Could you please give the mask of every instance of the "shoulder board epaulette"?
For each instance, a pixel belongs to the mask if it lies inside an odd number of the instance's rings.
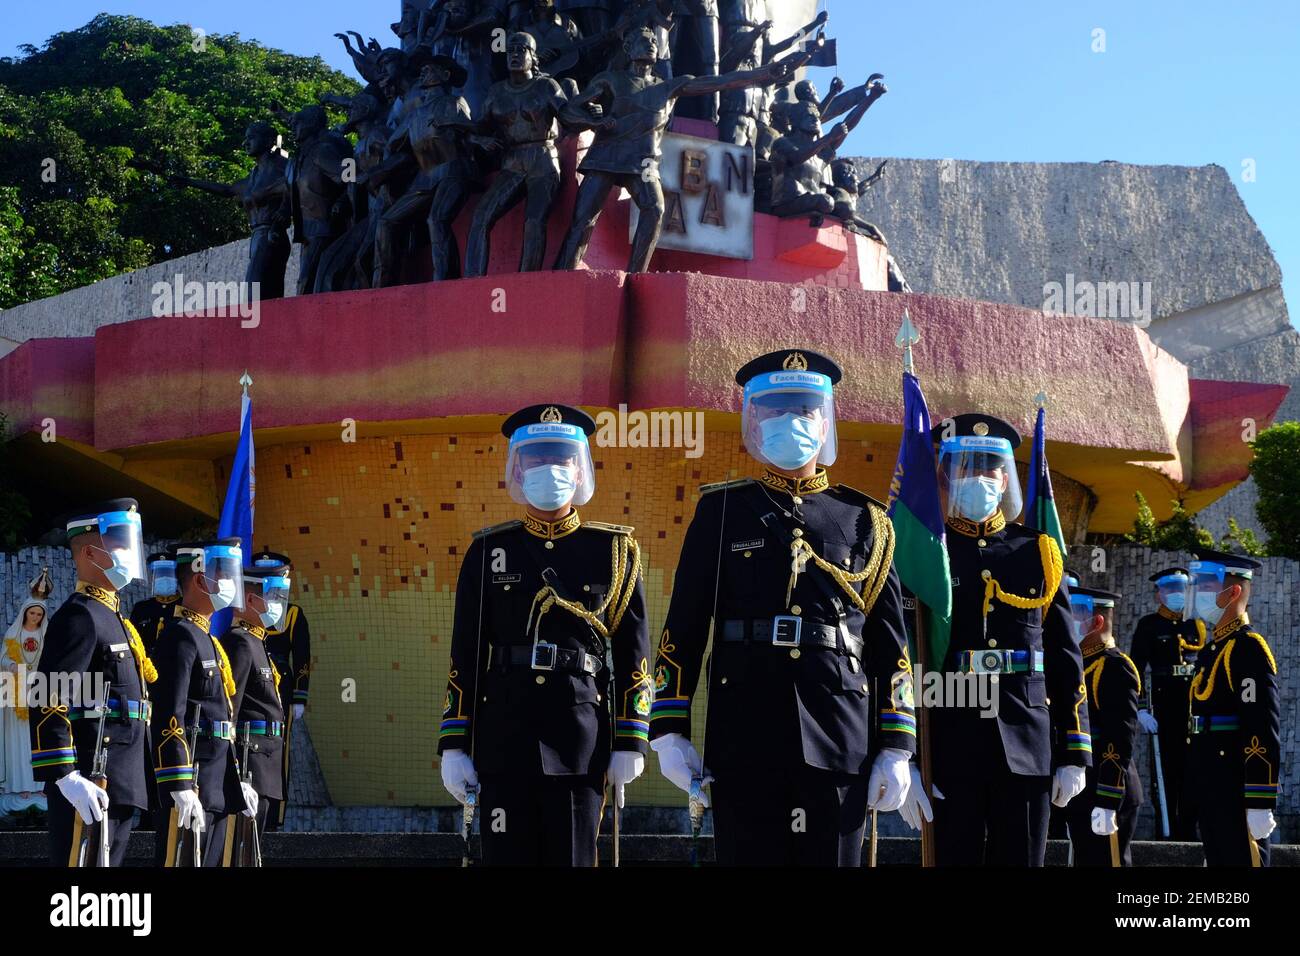
[[[1253,631],[1247,631],[1247,635],[1257,641],[1260,646],[1263,650],[1266,658],[1274,674],[1278,673],[1278,668],[1270,646],[1265,638],[1257,632]]]
[[[1123,652],[1116,649],[1117,656],[1122,659],[1131,674],[1136,681],[1138,686],[1138,692],[1140,695],[1142,682],[1141,677],[1134,663],[1128,655]]]
[[[699,490],[702,495],[711,493],[719,490],[737,488],[749,485],[754,483],[754,479],[750,478],[742,478],[729,481],[720,482],[701,485]]]
[[[509,521],[504,522],[478,530],[473,533],[473,538],[477,539],[487,537],[497,533],[523,526],[523,522],[517,518]]]
[[[887,510],[887,505],[864,492],[851,486],[842,483],[834,486],[831,489],[843,497],[856,500],[862,504],[872,505],[881,509]]]
[[[595,521],[584,521],[580,527],[617,534],[630,535],[635,531],[633,526],[621,525]]]

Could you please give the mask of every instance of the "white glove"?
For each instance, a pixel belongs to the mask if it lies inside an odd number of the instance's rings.
[[[914,830],[921,830],[922,820],[927,823],[933,821],[933,812],[932,805],[925,792],[919,767],[913,762],[910,767],[910,784],[903,802],[899,809],[900,817]],[[937,788],[933,788],[936,800],[942,798]]]
[[[251,784],[241,782],[241,787],[245,804],[245,808],[242,812],[249,817],[255,817],[259,801],[259,796]]]
[[[479,784],[478,777],[471,758],[463,750],[449,748],[441,757],[441,774],[444,787],[462,804],[466,803],[467,788],[472,787],[477,788]]]
[[[1158,732],[1158,722],[1148,709],[1142,708],[1137,713],[1137,720],[1143,731],[1149,734],[1154,734]]]
[[[1094,834],[1101,836],[1108,836],[1116,832],[1118,828],[1115,810],[1098,807],[1094,807],[1091,813],[1091,828]]]
[[[171,796],[178,813],[178,826],[182,829],[191,829],[197,834],[202,832],[206,826],[203,806],[196,792],[192,790],[180,790],[171,792]]]
[[[880,812],[890,812],[900,808],[907,796],[911,781],[909,769],[911,755],[907,751],[891,748],[883,748],[874,760],[868,780],[868,808]]]
[[[1276,827],[1274,816],[1272,811],[1268,809],[1249,809],[1246,811],[1247,817],[1247,823],[1251,838],[1255,840],[1262,840],[1267,838]]]
[[[617,806],[621,809],[625,804],[625,786],[639,777],[644,771],[645,760],[643,755],[635,751],[615,750],[611,754],[608,770],[608,777],[615,790]]]
[[[693,778],[701,777],[705,785],[712,781],[712,777],[705,774],[701,757],[690,741],[679,733],[670,733],[651,741],[650,747],[659,755],[660,770],[663,776],[680,789],[689,794]],[[701,798],[705,807],[709,806],[707,795],[703,793],[701,787]]]
[[[1086,773],[1083,767],[1068,765],[1058,767],[1055,773],[1052,789],[1052,803],[1059,807],[1064,807],[1084,789]]]
[[[101,821],[109,805],[109,797],[106,791],[75,770],[57,780],[57,785],[61,793],[74,808],[87,825]]]
[[[293,722],[296,722],[302,719],[305,711],[305,705],[301,703],[295,703],[291,705]]]

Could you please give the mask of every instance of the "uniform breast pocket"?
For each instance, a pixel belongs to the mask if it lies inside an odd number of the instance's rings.
[[[583,586],[583,601],[588,610],[594,610],[600,607],[605,597],[607,590],[607,584],[592,584]]]
[[[197,699],[211,699],[217,696],[220,683],[220,676],[214,661],[210,666],[200,665],[192,672],[191,683],[191,696]]]

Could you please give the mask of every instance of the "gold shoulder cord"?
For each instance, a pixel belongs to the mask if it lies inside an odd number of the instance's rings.
[[[892,561],[894,548],[894,535],[892,523],[882,509],[868,505],[873,533],[873,546],[865,567],[861,572],[850,573],[820,557],[804,537],[795,538],[791,545],[792,558],[791,573],[787,589],[786,604],[788,609],[797,580],[809,560],[834,580],[857,608],[865,615],[869,615],[887,580]],[[867,581],[860,593],[853,585]]]
[[[127,618],[121,618],[128,637],[130,648],[146,683],[153,683],[157,681],[158,674],[156,667],[146,653],[140,636],[134,624]]]
[[[1052,602],[1060,585],[1063,569],[1063,561],[1055,539],[1047,535],[1040,535],[1038,544],[1044,573],[1044,594],[1039,598],[1029,598],[1005,592],[998,581],[990,576],[986,581],[983,614],[986,618],[991,610],[992,602],[995,597],[1002,603],[1022,609],[1034,609],[1046,607]]]
[[[1188,643],[1179,633],[1179,640],[1180,648],[1184,651],[1198,651],[1203,649],[1207,642],[1207,633],[1204,621],[1200,619],[1195,619],[1194,624],[1198,634],[1198,642],[1195,644]]]
[[[545,585],[535,594],[526,627],[537,638],[543,616],[557,606],[589,624],[601,637],[608,640],[611,633],[617,630],[629,604],[640,572],[640,552],[638,542],[629,534],[612,535],[611,550],[611,580],[604,599],[594,611],[590,611],[581,604],[561,598],[550,585]],[[608,612],[608,623],[600,619]]]

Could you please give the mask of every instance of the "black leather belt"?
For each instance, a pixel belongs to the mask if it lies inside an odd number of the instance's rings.
[[[836,650],[844,650],[859,660],[863,659],[863,640],[845,632],[842,642],[840,633],[834,626],[809,622],[797,617],[781,615],[773,618],[757,619],[732,619],[723,621],[722,641],[729,643],[749,643],[782,647],[820,647]]]
[[[508,647],[494,646],[492,650],[491,666],[498,671],[524,667],[540,671],[557,671],[580,674],[594,675],[603,669],[603,662],[594,656],[580,649],[563,648],[546,642],[535,645],[512,645]]]

